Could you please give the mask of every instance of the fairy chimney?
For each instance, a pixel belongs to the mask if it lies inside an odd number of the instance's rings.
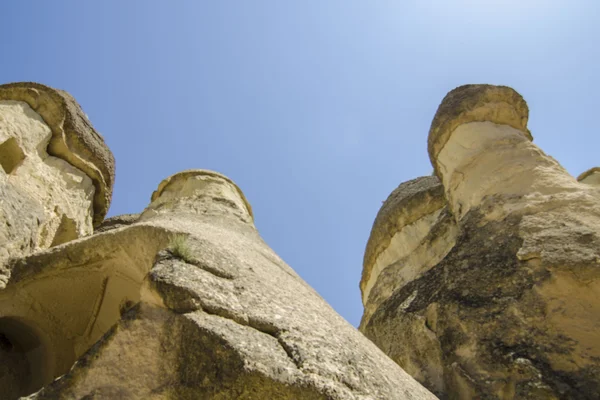
[[[451,91],[442,102],[433,120],[428,140],[429,154],[437,176],[442,184],[447,206],[456,226],[456,233],[449,236],[436,232],[437,221],[424,224],[425,234],[405,238],[394,245],[403,255],[385,262],[378,276],[388,279],[383,283],[375,282],[371,286],[383,285],[388,289],[380,300],[371,294],[367,300],[361,330],[403,368],[441,398],[479,399],[484,398],[513,399],[564,398],[597,399],[600,387],[600,202],[594,186],[578,182],[563,167],[533,144],[527,126],[528,108],[521,96],[511,88],[487,85],[466,85]],[[447,244],[444,252],[422,257],[437,235]],[[405,203],[397,213],[418,216],[423,204]],[[366,254],[370,254],[371,242],[381,242],[372,232]],[[375,270],[367,262],[364,270]],[[379,215],[372,231],[377,232]]]
[[[4,150],[0,158],[4,171],[4,189],[24,197],[19,213],[37,212],[30,220],[53,221],[56,207],[73,222],[77,233],[56,243],[32,246],[26,251],[6,240],[1,247],[10,257],[0,261],[0,392],[6,400],[28,395],[27,399],[152,399],[257,398],[280,399],[432,399],[436,398],[340,316],[263,242],[255,227],[252,209],[239,187],[229,178],[208,170],[187,170],[165,179],[155,191],[147,208],[140,214],[117,217],[101,222],[108,207],[113,177],[111,155],[94,147],[100,143],[84,116],[75,112],[67,94],[34,84],[20,84],[3,87],[13,97],[0,103]],[[29,231],[18,228],[23,241],[40,234],[34,223]],[[26,170],[48,180],[24,180]],[[6,214],[17,207],[4,201],[1,209]],[[41,169],[50,164],[56,171]]]

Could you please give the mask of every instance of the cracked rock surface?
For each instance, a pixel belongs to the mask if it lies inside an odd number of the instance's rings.
[[[340,316],[264,243],[254,226],[250,207],[233,182],[219,174],[208,171],[196,170],[177,174],[162,183],[149,206],[134,222],[38,253],[11,264],[3,276],[5,287],[0,293],[0,310],[33,322],[22,331],[41,328],[40,345],[45,350],[48,375],[39,377],[40,386],[28,399],[292,399],[435,399],[432,395]],[[70,290],[60,297],[55,295],[68,286]],[[33,370],[29,375],[37,377],[41,372]]]

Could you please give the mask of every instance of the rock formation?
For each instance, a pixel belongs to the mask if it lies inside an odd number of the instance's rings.
[[[416,379],[442,399],[600,399],[600,205],[594,169],[575,179],[553,159],[536,147],[527,128],[528,108],[521,95],[507,87],[484,85],[466,85],[453,90],[444,98],[432,122],[428,142],[429,154],[437,177],[424,177],[401,184],[390,196],[377,215],[365,253],[361,286],[365,313],[359,329]]]
[[[65,92],[34,83],[17,83],[0,86],[0,174],[0,196],[2,203],[0,218],[0,269],[9,256],[22,256],[37,250],[55,246],[91,234],[94,226],[103,221],[110,202],[114,177],[114,163],[113,156],[72,97]]]
[[[586,171],[579,175],[577,179],[578,181],[579,182],[597,186],[600,185],[600,168],[596,167],[595,167]]]
[[[266,245],[254,227],[252,209],[239,188],[231,180],[215,172],[200,170],[184,171],[162,181],[143,213],[103,220],[109,205],[114,175],[112,155],[75,102],[66,93],[36,84],[0,85],[0,181],[2,193],[0,235],[0,392],[5,400],[27,395],[31,399],[434,399],[432,395],[334,311],[330,306]]]

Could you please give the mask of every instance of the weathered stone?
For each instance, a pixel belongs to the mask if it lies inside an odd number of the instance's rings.
[[[113,176],[113,161],[110,152],[85,118],[78,105],[67,94],[41,85],[30,83],[0,85],[0,181],[0,190],[2,201],[0,213],[0,269],[10,257],[19,257],[36,250],[55,246],[92,233],[94,221],[101,221],[109,205]]]
[[[428,151],[435,172],[439,175],[437,162],[439,153],[445,146],[453,131],[460,125],[472,122],[480,122],[491,121],[498,124],[507,125],[521,131],[532,141],[532,137],[527,127],[529,112],[527,105],[522,96],[511,88],[504,86],[498,86],[481,84],[465,85],[456,88],[447,94],[438,108],[431,126],[428,139]]]
[[[0,333],[4,328],[4,321],[20,320],[20,326],[6,334],[14,348],[22,345],[19,338],[28,335],[36,339],[34,349],[22,351],[13,363],[30,369],[25,380],[21,374],[8,383],[1,383],[22,395],[45,386],[29,399],[233,399],[431,399],[435,398],[340,316],[262,241],[253,224],[251,209],[238,187],[222,175],[208,171],[196,170],[177,174],[161,183],[150,204],[137,221],[16,260],[4,273],[5,288],[0,291]],[[41,356],[33,362],[30,353],[34,351]]]
[[[577,181],[583,183],[590,184],[588,185],[600,186],[600,168],[598,167],[594,167],[584,172],[577,177]]]
[[[557,162],[533,145],[526,126],[527,108],[521,97],[510,88],[472,85],[450,91],[433,120],[429,138],[430,157],[443,185],[449,208],[459,228],[453,248],[437,264],[409,282],[401,280],[393,292],[361,326],[362,331],[404,368],[441,398],[482,399],[600,399],[600,223],[600,200],[595,187],[577,182]]]
[[[11,174],[20,163],[24,160],[25,156],[24,152],[20,147],[15,137],[10,137],[0,144],[0,164],[4,170],[6,174]]]
[[[370,316],[393,291],[404,284],[411,281],[436,264],[448,253],[454,244],[456,233],[456,224],[447,209],[442,186],[436,176],[418,178],[404,183],[392,192],[377,214],[366,248],[361,286],[365,311],[361,325],[365,324]]]
[[[369,281],[363,292],[363,301],[365,309],[359,328],[406,371],[437,394],[443,394],[443,372],[441,350],[437,339],[422,327],[427,323],[423,317],[410,315],[403,318],[388,317],[383,322],[379,315],[393,294],[420,277],[440,262],[454,246],[458,230],[453,217],[448,211],[443,193],[443,189],[437,177],[422,177],[404,183],[394,190],[383,205],[375,220],[365,253],[364,270],[372,270]],[[376,248],[380,249],[379,256],[375,258],[366,256]],[[410,297],[407,303],[399,305],[400,309],[410,302]]]
[[[27,104],[42,120],[50,129],[51,135],[45,149],[40,149],[52,156],[63,160],[89,177],[93,182],[95,189],[93,201],[93,218],[95,227],[104,219],[110,205],[114,180],[114,158],[100,134],[96,132],[88,118],[70,94],[64,91],[51,88],[42,84],[30,82],[19,82],[0,85],[0,101],[14,101]]]
[[[105,232],[109,230],[116,229],[130,225],[136,222],[139,218],[140,214],[122,214],[124,215],[119,215],[108,218],[103,221],[94,231],[94,233],[100,233]]]

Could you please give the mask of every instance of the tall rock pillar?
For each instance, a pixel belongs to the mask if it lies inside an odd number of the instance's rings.
[[[435,399],[432,395],[340,316],[264,243],[256,229],[251,208],[238,186],[221,174],[202,169],[177,173],[160,184],[146,210],[127,224],[23,258],[13,265],[5,290],[0,290],[0,334],[4,326],[23,356],[13,363],[23,370],[11,382],[40,390],[29,399],[166,399],[330,399],[334,400],[403,399]],[[27,343],[20,343],[19,337],[29,337]]]
[[[489,399],[599,399],[600,392],[600,199],[594,186],[578,182],[556,161],[533,144],[527,127],[528,109],[522,97],[511,88],[489,85],[466,85],[451,91],[443,100],[432,123],[428,143],[430,158],[442,185],[447,204],[457,227],[455,244],[443,258],[408,282],[397,282],[393,292],[361,326],[361,330],[389,355],[441,398]]]

